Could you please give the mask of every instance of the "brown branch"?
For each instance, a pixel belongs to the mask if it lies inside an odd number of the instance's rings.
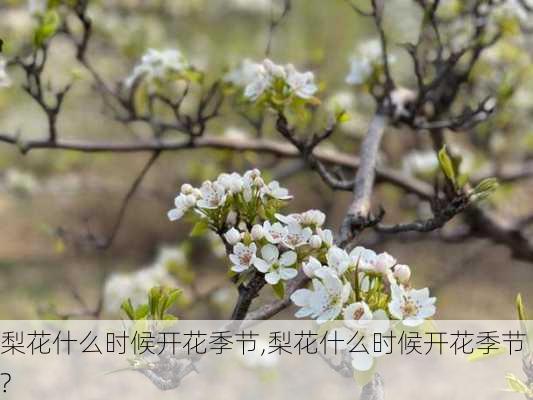
[[[386,128],[387,118],[384,113],[378,111],[371,122],[367,134],[362,143],[360,153],[360,165],[357,171],[353,188],[353,199],[341,226],[340,239],[341,244],[346,244],[363,229],[371,224],[371,200],[376,174],[376,167],[380,145]]]

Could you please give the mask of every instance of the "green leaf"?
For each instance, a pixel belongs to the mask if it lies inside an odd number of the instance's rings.
[[[506,375],[506,380],[510,390],[514,392],[527,395],[531,395],[531,389],[523,382],[514,375],[510,373]]]
[[[477,194],[486,193],[490,193],[494,191],[498,188],[499,184],[497,179],[495,178],[487,178],[483,180],[475,187],[474,192]]]
[[[45,43],[48,40],[55,35],[60,25],[61,21],[60,17],[57,11],[50,9],[43,16],[41,20],[40,24],[37,28],[34,33],[33,42],[36,47],[42,47]]]
[[[148,304],[141,304],[135,311],[135,320],[141,320],[146,318],[149,314],[149,308]]]
[[[131,320],[135,320],[135,311],[130,299],[126,299],[121,305],[121,308]]]
[[[282,281],[281,281],[274,285],[272,287],[274,291],[274,292],[279,299],[283,299],[285,295],[285,289],[284,285]]]
[[[456,172],[454,168],[454,164],[447,150],[446,146],[445,144],[439,152],[438,155],[439,162],[441,169],[450,182],[456,185]]]
[[[522,321],[526,321],[528,320],[523,302],[521,294],[519,293],[516,298],[516,305],[519,319]]]
[[[501,346],[497,346],[499,347],[496,347],[487,354],[484,353],[486,353],[486,349],[478,348],[474,349],[474,351],[467,357],[468,361],[474,362],[475,361],[480,361],[489,358],[498,356],[503,354],[506,353],[506,349]]]
[[[200,219],[194,226],[190,234],[191,237],[198,237],[203,235],[207,233],[209,226],[207,219]]]

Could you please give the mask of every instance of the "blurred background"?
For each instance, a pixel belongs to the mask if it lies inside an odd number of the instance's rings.
[[[0,319],[76,317],[96,308],[103,297],[102,317],[119,317],[120,295],[165,280],[185,290],[177,314],[183,318],[228,318],[237,292],[227,278],[228,262],[216,239],[191,237],[188,222],[172,223],[165,217],[182,182],[198,184],[225,171],[244,171],[255,166],[282,182],[295,197],[287,211],[295,212],[317,207],[328,214],[327,225],[336,230],[350,201],[350,193],[334,192],[296,160],[283,160],[270,156],[209,150],[192,150],[164,153],[148,174],[130,203],[112,246],[104,251],[96,249],[85,240],[88,234],[105,237],[111,231],[124,196],[151,154],[92,154],[52,150],[34,150],[23,156],[16,146],[0,143]],[[204,70],[211,79],[225,74],[246,58],[258,61],[264,59],[272,16],[280,13],[283,5],[269,0],[94,0],[88,9],[96,30],[88,52],[92,64],[110,84],[124,79],[147,49],[179,48],[195,67]],[[413,268],[416,287],[428,286],[438,298],[438,319],[514,319],[514,298],[521,291],[527,304],[533,305],[533,264],[514,260],[507,248],[478,238],[450,244],[437,235],[382,237],[370,232],[361,239],[376,251],[386,251]],[[279,63],[293,62],[299,70],[313,70],[320,85],[319,97],[325,110],[339,104],[348,110],[351,118],[335,134],[328,145],[355,155],[373,110],[373,97],[344,83],[350,60],[360,45],[376,38],[373,22],[359,16],[342,0],[294,0],[290,11],[273,34],[270,58]],[[497,115],[471,133],[481,145],[475,148],[462,132],[446,134],[464,158],[463,165],[472,173],[486,166],[488,153],[502,161],[528,160],[533,149],[531,63],[526,40],[517,36],[505,40],[476,70],[476,78],[489,83],[478,90],[490,89],[499,94],[512,87],[511,94]],[[142,125],[118,123],[94,87],[90,75],[77,63],[71,43],[59,36],[52,41],[45,75],[54,89],[75,82],[66,99],[58,123],[61,137],[122,142],[148,136],[148,128]],[[19,68],[8,69],[14,85],[0,89],[0,131],[28,139],[46,136],[46,115],[20,87],[24,77]],[[437,158],[425,151],[431,148],[429,138],[398,127],[387,131],[381,162],[429,181]],[[399,44],[415,40],[421,13],[406,0],[387,0],[387,32],[393,40],[393,72],[402,85],[414,85],[409,59]],[[0,6],[0,35],[3,39],[6,59],[25,52],[36,24],[29,1],[4,0]],[[516,184],[502,186],[488,204],[501,218],[512,220],[531,213],[531,181],[523,180]],[[267,117],[260,132],[226,103],[220,117],[209,123],[208,134],[251,138],[259,134],[281,140]],[[387,211],[386,221],[409,221],[424,212],[408,195],[384,183],[377,188],[375,205],[382,204]],[[267,287],[259,303],[273,296]],[[311,123],[324,126],[323,117]],[[468,100],[475,92],[463,94]]]

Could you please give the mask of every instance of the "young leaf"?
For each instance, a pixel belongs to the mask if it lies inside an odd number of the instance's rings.
[[[281,281],[274,285],[272,287],[274,291],[274,292],[279,299],[283,299],[285,294],[285,289],[284,285],[282,281]]]
[[[438,156],[439,162],[441,169],[450,182],[456,185],[456,173],[453,162],[447,150],[446,146],[443,146],[441,150],[439,151]]]
[[[202,219],[196,223],[193,228],[190,234],[191,237],[198,237],[204,235],[208,230],[209,229],[208,222],[206,219]]]

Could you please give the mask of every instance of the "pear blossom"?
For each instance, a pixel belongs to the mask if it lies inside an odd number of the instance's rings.
[[[160,51],[153,49],[148,49],[148,51],[143,55],[139,64],[135,66],[131,74],[126,78],[125,83],[126,87],[131,87],[139,78],[144,77],[149,81],[152,81],[156,79],[163,79],[170,73],[179,73],[188,68],[189,68],[189,64],[181,52],[175,49],[168,49]]]
[[[348,305],[343,311],[343,317],[345,325],[350,328],[357,330],[357,329],[366,327],[373,317],[372,313],[367,303],[361,301]]]
[[[287,251],[280,255],[277,247],[271,244],[267,244],[261,248],[261,258],[255,258],[254,265],[257,270],[265,274],[265,278],[266,282],[272,285],[276,285],[281,280],[289,280],[293,278],[297,275],[297,270],[294,268],[290,268],[297,262],[297,254],[293,251]]]
[[[227,191],[233,194],[240,193],[243,189],[244,185],[244,181],[242,177],[236,173],[228,174],[222,173],[224,174],[220,174],[216,181],[219,184]]]
[[[193,194],[194,189],[193,186],[187,183],[186,183],[182,185],[180,189],[180,192],[185,195],[192,194]]]
[[[350,62],[350,71],[345,80],[347,84],[356,85],[362,85],[372,72],[372,65],[370,61],[366,59],[362,59],[355,57],[353,57]]]
[[[439,169],[439,162],[436,153],[433,151],[413,151],[404,156],[402,168],[405,173],[412,176],[422,175],[427,174],[431,174],[435,172]]]
[[[375,264],[376,272],[386,275],[392,268],[396,263],[396,259],[389,254],[385,252],[384,252],[377,255]]]
[[[350,256],[353,262],[357,267],[359,271],[370,272],[374,272],[376,269],[377,256],[375,252],[369,249],[359,246],[350,251]]]
[[[316,276],[316,272],[324,268],[325,268],[315,257],[311,256],[310,256],[307,262],[303,263],[303,264],[302,268],[304,273],[310,278],[315,278]]]
[[[28,10],[31,15],[33,15],[44,14],[47,8],[47,0],[28,0]]]
[[[224,78],[225,81],[233,84],[237,86],[246,86],[253,82],[257,75],[257,74],[261,73],[261,69],[263,69],[263,66],[254,62],[249,59],[245,59],[239,67],[229,72]]]
[[[346,83],[354,85],[361,85],[368,79],[375,67],[383,64],[381,43],[377,38],[366,42],[360,45],[356,53],[356,56],[352,57],[350,64],[350,71],[346,78]],[[395,62],[395,58],[393,56],[389,56],[388,62],[391,63]]]
[[[269,242],[273,244],[278,244],[282,242],[288,233],[288,228],[277,222],[272,225],[269,221],[265,221],[263,225],[263,230],[264,236],[267,240]]]
[[[324,213],[319,210],[316,210],[312,209],[314,210],[310,210],[303,212],[300,216],[300,222],[302,225],[306,225],[318,227],[322,227],[325,221],[326,217]]]
[[[257,241],[262,239],[265,236],[262,225],[257,224],[252,227],[251,232],[252,239]]]
[[[201,199],[197,201],[197,206],[201,208],[210,209],[215,209],[221,206],[225,203],[227,197],[223,186],[216,182],[215,183],[207,181],[202,184],[200,191],[201,191]]]
[[[272,81],[272,76],[267,69],[264,64],[257,64],[253,67],[250,67],[250,72],[253,68],[254,72],[254,75],[250,77],[249,81],[246,84],[244,91],[244,96],[249,99],[253,101],[257,100],[261,95],[271,87]]]
[[[314,249],[318,249],[321,248],[322,244],[322,240],[320,236],[315,234],[310,237],[309,242],[310,247]]]
[[[248,247],[245,244],[238,242],[233,249],[233,253],[229,255],[229,259],[233,264],[231,270],[238,273],[242,272],[246,270],[251,266],[252,266],[257,259],[256,256],[257,247],[255,243],[251,243]]]
[[[326,257],[329,267],[340,277],[348,269],[351,264],[352,266],[352,260],[350,256],[344,250],[337,247],[331,247],[328,251]]]
[[[239,242],[241,238],[241,234],[237,229],[233,228],[229,229],[224,235],[224,237],[229,244],[231,245],[235,245]]]
[[[272,181],[267,185],[262,188],[262,197],[267,196],[280,200],[288,200],[293,199],[289,192],[286,188],[281,187],[278,181]]]
[[[428,288],[418,290],[414,289],[407,289],[401,285],[392,283],[391,288],[391,294],[392,298],[388,306],[390,312],[392,316],[403,321],[403,324],[407,326],[417,326],[423,323],[424,320],[434,315],[436,310],[435,306],[436,298],[434,297],[430,297]]]
[[[179,194],[175,199],[175,208],[168,211],[167,215],[170,221],[175,221],[181,219],[184,215],[188,211],[194,206],[197,200],[195,196],[191,194],[187,195],[183,194]]]
[[[307,289],[300,289],[294,292],[290,297],[293,303],[300,308],[295,315],[297,318],[310,317],[316,319],[317,323],[321,324],[334,319],[341,313],[343,306],[349,298],[352,289],[349,283],[343,284],[339,277],[329,270],[324,269],[320,271],[320,276],[312,280],[313,290]]]
[[[6,88],[11,86],[12,82],[12,81],[8,74],[6,69],[7,65],[7,61],[2,57],[0,55],[0,88]]]
[[[406,284],[409,280],[411,276],[411,271],[409,265],[397,264],[394,268],[394,277],[402,284]]]
[[[287,83],[293,92],[299,97],[305,99],[309,99],[315,94],[318,89],[314,81],[314,75],[312,72],[308,72],[302,73],[298,72],[292,64],[288,64],[286,67],[287,75]]]
[[[287,247],[294,250],[296,248],[304,245],[308,243],[308,241],[312,234],[312,230],[308,227],[303,228],[298,224],[292,223],[287,226],[287,232],[283,238],[282,243]]]
[[[316,230],[317,234],[325,245],[327,246],[325,247],[329,247],[333,246],[333,234],[331,230],[327,229],[325,229],[317,228]]]

